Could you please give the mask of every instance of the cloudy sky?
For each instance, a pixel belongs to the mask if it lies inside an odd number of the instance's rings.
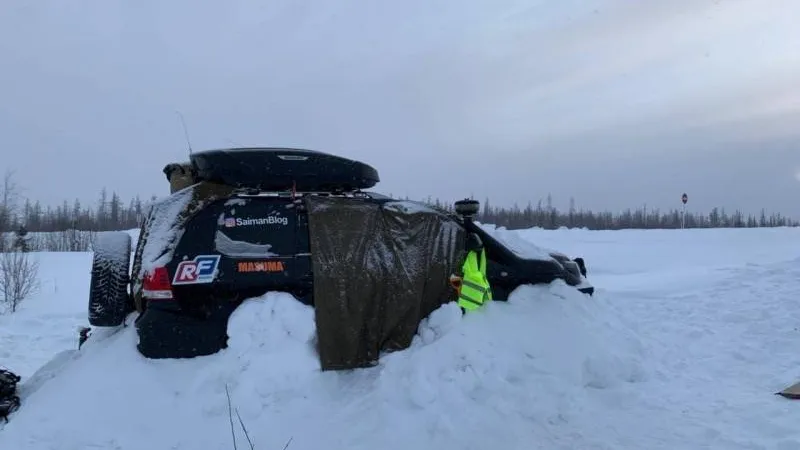
[[[408,0],[400,1],[310,0],[87,0],[79,2],[6,0],[0,6],[0,170],[15,169],[28,197],[56,204],[64,200],[94,201],[103,185],[125,197],[167,194],[168,186],[161,170],[166,163],[187,159],[187,149],[177,110],[185,117],[194,149],[252,145],[307,147],[364,160],[380,169],[382,192],[419,198],[489,197],[495,204],[525,204],[553,194],[556,205],[565,208],[570,197],[585,208],[678,207],[681,192],[689,193],[691,210],[705,211],[714,206],[756,211],[763,207],[800,218],[800,26],[799,0]]]

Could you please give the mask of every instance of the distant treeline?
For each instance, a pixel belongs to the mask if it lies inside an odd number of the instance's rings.
[[[142,217],[146,213],[148,206],[156,197],[152,197],[146,202],[141,200],[138,196],[127,202],[123,202],[117,193],[113,192],[109,195],[106,189],[102,189],[96,205],[85,205],[76,199],[71,205],[66,201],[61,205],[55,207],[49,206],[42,206],[39,201],[32,202],[26,199],[21,205],[16,205],[12,214],[3,214],[0,204],[0,231],[17,231],[23,224],[28,232],[48,232],[70,230],[99,231],[122,230],[138,228]]]
[[[534,205],[531,201],[524,207],[520,207],[516,204],[510,208],[494,206],[488,198],[482,202],[482,209],[477,218],[480,222],[515,229],[538,227],[545,229],[570,228],[584,228],[596,230],[643,229],[680,229],[683,223],[686,228],[742,228],[800,226],[800,221],[790,219],[778,213],[769,213],[762,209],[759,215],[746,215],[738,210],[729,212],[722,208],[714,208],[706,214],[687,212],[685,218],[681,209],[672,209],[665,211],[643,207],[617,212],[593,212],[589,210],[576,208],[574,199],[570,199],[568,211],[561,211],[552,205],[552,196],[548,195],[545,201],[540,200]],[[426,203],[451,211],[454,206],[450,203],[444,203],[437,199],[427,198]]]
[[[497,207],[487,198],[482,202],[481,211],[477,218],[480,222],[515,229],[537,227],[552,229],[563,227],[602,230],[631,229],[672,229],[681,227],[682,212],[679,208],[665,211],[643,207],[616,212],[607,211],[599,212],[576,208],[573,198],[567,211],[560,211],[552,205],[552,197],[548,195],[546,199],[525,206]],[[15,204],[13,208],[4,208],[0,201],[0,231],[16,231],[23,223],[29,232],[47,232],[71,230],[98,231],[136,229],[155,196],[144,201],[138,197],[124,202],[117,193],[102,189],[96,205],[86,205],[77,200],[70,204],[66,202],[59,206],[42,206],[40,202],[27,200]],[[746,215],[739,211],[727,211],[723,208],[715,208],[706,214],[687,213],[684,224],[688,228],[714,228],[799,226],[799,222],[776,213],[762,212],[758,215]],[[422,201],[452,211],[452,203],[428,197]]]

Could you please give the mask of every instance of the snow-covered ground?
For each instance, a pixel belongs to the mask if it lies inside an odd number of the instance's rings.
[[[41,366],[53,357],[55,353],[68,349],[77,348],[79,327],[87,325],[89,282],[92,258],[92,254],[83,252],[43,253],[34,252],[29,254],[39,265],[39,285],[34,295],[21,303],[17,312],[13,314],[8,313],[0,315],[0,367],[6,367],[23,377],[28,378]]]
[[[494,302],[478,313],[462,317],[453,304],[437,311],[420,327],[420,336],[409,350],[385,356],[375,369],[320,374],[310,342],[314,333],[313,312],[286,295],[274,293],[248,301],[232,316],[230,348],[213,356],[179,361],[143,359],[135,350],[136,335],[132,327],[104,339],[98,333],[77,353],[75,328],[85,321],[90,256],[86,254],[42,254],[44,289],[15,315],[0,316],[0,363],[23,375],[23,407],[0,432],[0,449],[28,450],[127,449],[233,449],[225,386],[257,449],[282,449],[291,438],[289,449],[722,449],[800,449],[800,404],[772,394],[800,378],[800,229],[769,229],[642,231],[529,230],[503,233],[505,239],[519,238],[575,256],[584,256],[598,293],[591,299],[562,284],[519,288],[508,303]],[[234,412],[238,448],[249,448]],[[35,368],[52,361],[34,377]]]

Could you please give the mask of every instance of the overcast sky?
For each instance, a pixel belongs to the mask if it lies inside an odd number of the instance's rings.
[[[0,3],[0,170],[15,169],[28,197],[55,204],[76,198],[93,202],[104,185],[124,197],[168,194],[168,185],[161,170],[166,163],[185,160],[188,154],[177,110],[185,117],[194,149],[249,145],[306,147],[368,161],[381,172],[380,191],[391,194],[452,199],[471,195],[497,204],[528,203],[552,193],[557,206],[566,207],[570,196],[584,208],[678,207],[681,192],[688,192],[690,209],[704,212],[713,206],[756,211],[762,207],[800,218],[800,25],[799,0],[449,0],[360,1],[264,0],[87,0],[78,2],[7,0]]]

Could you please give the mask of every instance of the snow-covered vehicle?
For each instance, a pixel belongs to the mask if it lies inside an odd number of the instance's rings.
[[[120,327],[129,313],[137,311],[138,350],[149,358],[177,358],[211,354],[227,346],[227,318],[242,301],[272,291],[286,291],[316,310],[317,348],[323,369],[342,369],[374,365],[380,352],[407,348],[421,320],[442,305],[456,300],[457,293],[450,283],[450,275],[459,272],[465,257],[467,237],[478,237],[488,252],[487,270],[495,300],[505,300],[519,285],[545,283],[560,279],[591,296],[594,288],[587,282],[584,261],[556,253],[533,259],[510,249],[473,221],[479,204],[471,200],[457,202],[454,214],[419,202],[397,200],[368,190],[380,182],[377,170],[364,163],[317,151],[281,148],[237,148],[193,152],[188,163],[166,165],[164,170],[173,192],[152,207],[142,225],[135,251],[128,232],[101,233],[95,244],[88,318],[93,327]]]

